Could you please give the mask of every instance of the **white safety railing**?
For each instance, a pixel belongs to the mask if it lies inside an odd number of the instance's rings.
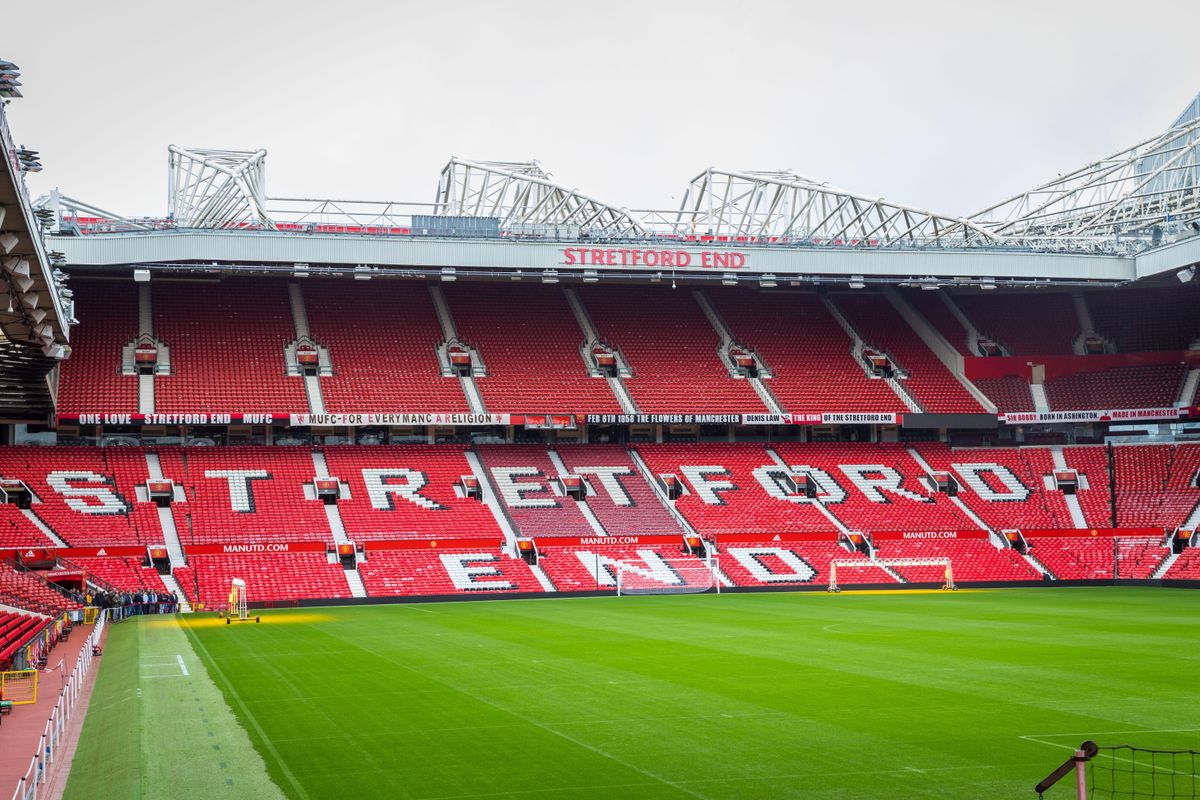
[[[66,680],[41,737],[36,751],[25,774],[20,780],[12,796],[12,800],[37,800],[45,796],[45,788],[50,768],[56,759],[67,724],[71,719],[82,691],[82,684],[88,673],[93,660],[93,647],[99,643],[107,617],[107,610],[101,609],[98,614],[96,624],[82,649],[70,675]]]

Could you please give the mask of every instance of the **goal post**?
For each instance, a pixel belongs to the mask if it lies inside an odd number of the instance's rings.
[[[899,558],[895,559],[877,559],[835,560],[830,563],[828,592],[840,592],[838,581],[838,569],[845,571],[857,569],[886,567],[887,568],[925,566],[942,567],[944,579],[942,589],[951,591],[957,588],[954,582],[952,563],[949,558],[930,558],[926,559],[912,558]]]
[[[670,570],[665,572],[661,570],[651,571],[641,566],[623,561],[616,563],[616,596],[664,595],[704,593],[714,589],[719,593],[720,589],[718,558],[710,557],[702,561],[693,559],[665,562]]]
[[[1171,800],[1197,797],[1196,788],[1200,783],[1200,751],[1186,749],[1151,749],[1127,744],[1102,746],[1088,739],[1065,761],[1033,788],[1040,799],[1057,784],[1070,776],[1074,791],[1060,791],[1059,796],[1065,800],[1072,795],[1078,800]]]

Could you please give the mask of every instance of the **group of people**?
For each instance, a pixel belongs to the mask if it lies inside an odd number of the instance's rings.
[[[98,590],[87,595],[83,601],[88,605],[108,609],[110,621],[118,621],[131,616],[147,614],[173,614],[179,611],[179,598],[174,592],[111,592]]]

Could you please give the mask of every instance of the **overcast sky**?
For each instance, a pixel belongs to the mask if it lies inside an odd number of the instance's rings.
[[[810,3],[758,0],[662,2],[417,2],[210,0],[206,3],[71,0],[30,8],[22,33],[6,27],[0,56],[21,66],[25,97],[7,107],[15,139],[41,152],[46,171],[29,179],[35,195],[58,185],[66,194],[128,216],[166,213],[166,145],[268,150],[268,195],[412,201],[432,201],[439,171],[451,155],[483,160],[538,160],[558,181],[621,207],[675,207],[689,179],[711,164],[731,169],[791,169],[841,187],[951,214],[965,214],[1162,130],[1200,89],[1200,2],[1183,0],[1141,5],[1124,2],[906,2]]]

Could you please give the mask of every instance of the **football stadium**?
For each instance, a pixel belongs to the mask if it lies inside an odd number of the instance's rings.
[[[20,66],[0,62],[0,421],[0,798],[707,798],[1198,798],[1200,790],[1200,279],[1200,96],[1173,119],[1127,120],[1141,135],[1114,152],[1083,152],[1041,183],[972,213],[937,212],[783,170],[714,165],[680,177],[675,198],[641,209],[560,180],[540,162],[450,157],[411,203],[270,195],[268,150],[164,144],[166,205],[150,216],[108,210],[63,188],[34,194],[26,181],[44,162],[9,125],[23,95]]]

